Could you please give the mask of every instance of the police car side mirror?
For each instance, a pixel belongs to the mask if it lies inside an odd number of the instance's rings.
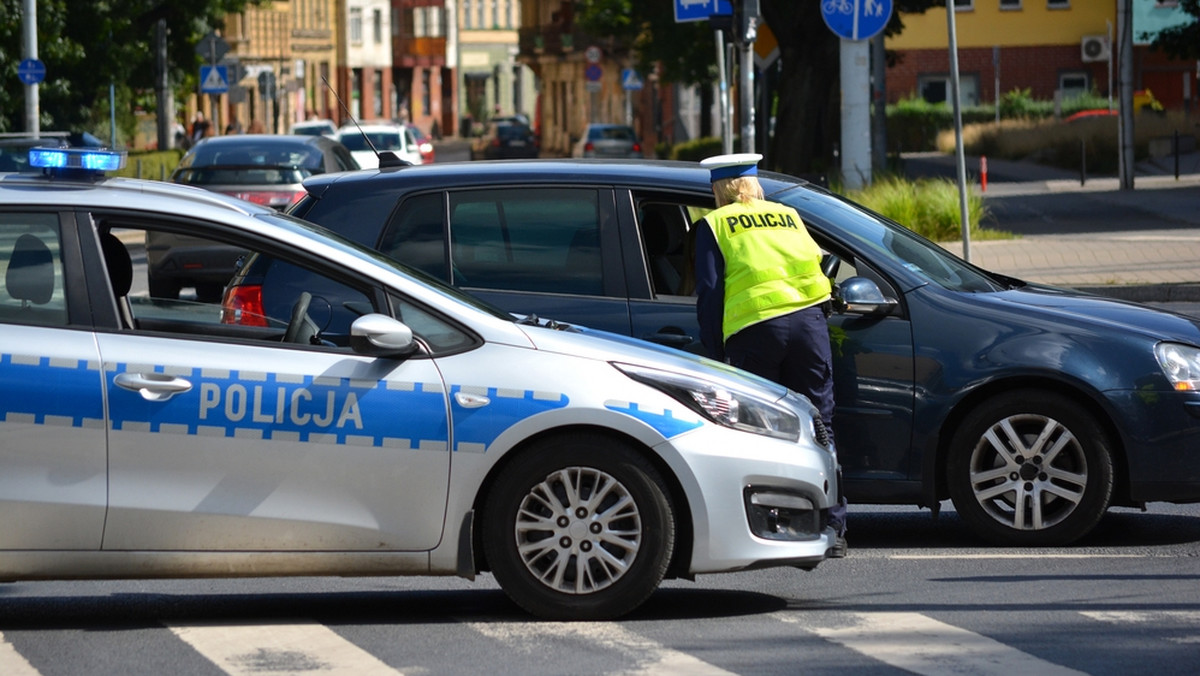
[[[856,276],[845,280],[839,284],[835,299],[835,307],[840,314],[845,312],[870,315],[890,315],[899,303],[894,299],[885,297],[876,283],[868,278]]]
[[[399,358],[409,356],[417,352],[419,345],[414,338],[412,331],[408,326],[390,317],[381,314],[373,313],[360,317],[353,322],[350,328],[350,344],[356,353],[370,356]]]

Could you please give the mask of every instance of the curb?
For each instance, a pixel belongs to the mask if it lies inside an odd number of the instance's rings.
[[[1126,300],[1144,303],[1149,302],[1200,302],[1200,283],[1186,284],[1115,285],[1099,286],[1086,286],[1072,287],[1079,291],[1117,299]]]

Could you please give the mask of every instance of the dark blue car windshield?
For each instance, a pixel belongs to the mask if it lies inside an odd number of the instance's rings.
[[[924,281],[952,290],[966,292],[988,292],[1004,290],[1004,286],[981,270],[969,264],[940,246],[920,236],[903,226],[834,195],[833,199],[819,198],[797,184],[787,184],[764,181],[768,199],[786,204],[795,208],[808,220],[816,219],[821,228],[847,238],[859,251],[870,251],[867,257],[872,260],[887,259]]]

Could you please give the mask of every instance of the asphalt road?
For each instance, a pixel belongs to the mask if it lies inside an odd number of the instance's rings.
[[[806,572],[783,568],[669,581],[637,611],[618,622],[538,623],[510,603],[488,575],[471,582],[454,578],[302,579],[13,583],[0,586],[0,673],[6,676],[284,674],[374,674],[559,676],[565,674],[699,675],[829,673],[880,674],[1193,674],[1200,633],[1200,506],[1153,505],[1149,512],[1113,510],[1094,533],[1076,546],[1050,549],[995,549],[975,541],[950,510],[934,521],[927,510],[865,506],[852,510],[849,557]]]

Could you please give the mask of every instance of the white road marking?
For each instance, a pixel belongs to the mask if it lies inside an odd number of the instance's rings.
[[[0,632],[0,674],[7,676],[40,676],[39,672],[21,655],[17,651]]]
[[[916,613],[890,612],[844,614],[845,622],[837,626],[808,626],[804,614],[793,613],[775,613],[781,620],[799,625],[809,632],[892,666],[926,676],[945,676],[969,674],[1008,676],[1015,674],[1038,674],[1042,676],[1077,675],[1083,673],[1041,659],[995,640]],[[830,619],[829,615],[822,613],[822,619]]]
[[[324,626],[310,621],[286,624],[265,623],[259,624],[167,624],[173,633],[231,676],[261,676],[315,672],[325,676],[367,676],[382,675],[395,676],[401,673]]]
[[[468,626],[483,635],[502,642],[508,647],[533,651],[537,649],[536,640],[546,638],[580,638],[591,641],[601,647],[618,651],[635,660],[637,668],[621,673],[633,676],[733,676],[732,673],[685,653],[671,649],[627,630],[617,624],[606,622],[568,622],[564,623],[544,622],[467,622]]]
[[[1200,611],[1080,611],[1084,616],[1098,621],[1122,625],[1145,623],[1153,623],[1160,626],[1166,621],[1189,625],[1193,628],[1200,628]],[[1165,637],[1168,641],[1181,644],[1200,644],[1200,632],[1189,636]]]

